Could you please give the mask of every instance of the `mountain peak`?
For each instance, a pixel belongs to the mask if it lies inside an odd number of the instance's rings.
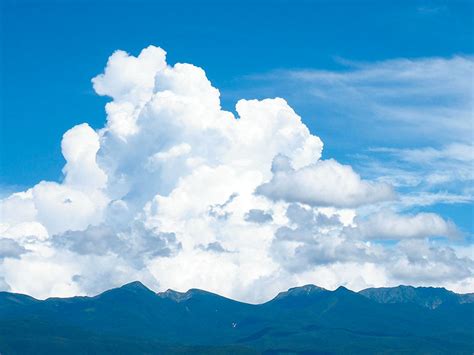
[[[417,287],[402,285],[394,287],[370,288],[361,291],[358,293],[379,303],[413,303],[423,307],[434,309],[445,303],[460,303],[469,302],[468,297],[464,297],[446,289],[441,287]]]
[[[167,290],[163,292],[158,292],[157,295],[158,297],[170,299],[176,302],[183,302],[188,300],[196,296],[203,295],[209,295],[213,296],[222,297],[200,289],[192,288],[185,292],[181,292],[170,289]]]
[[[158,296],[162,298],[166,298],[174,301],[179,303],[188,300],[192,295],[189,291],[185,292],[180,292],[170,289],[167,290],[163,292],[158,292],[157,295]]]
[[[316,286],[312,284],[308,284],[303,286],[291,288],[286,291],[282,292],[281,292],[273,299],[276,300],[288,297],[312,295],[327,291],[326,289]]]
[[[150,291],[151,293],[151,290],[144,285],[144,284],[139,281],[134,281],[129,283],[128,283],[120,287],[120,289],[138,291]]]

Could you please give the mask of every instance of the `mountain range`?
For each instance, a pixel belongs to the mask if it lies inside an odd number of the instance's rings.
[[[356,293],[344,287],[331,291],[312,285],[293,288],[281,293],[266,303],[255,305],[240,302],[198,289],[192,289],[184,293],[171,290],[155,293],[139,282],[133,282],[116,289],[112,289],[93,297],[52,298],[38,300],[26,295],[4,292],[0,292],[0,354],[281,354],[472,354],[474,350],[474,294],[457,294],[442,288],[401,286],[390,288],[369,288]]]

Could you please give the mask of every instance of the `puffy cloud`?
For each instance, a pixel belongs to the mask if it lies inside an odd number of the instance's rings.
[[[0,229],[3,236],[16,240],[22,240],[33,239],[44,240],[48,238],[48,233],[44,226],[37,222],[25,222],[12,225],[4,224],[0,224]]]
[[[432,213],[420,213],[413,215],[401,215],[388,211],[384,211],[370,215],[367,219],[361,219],[357,221],[357,226],[354,232],[364,238],[371,239],[388,239],[397,240],[407,238],[446,237],[456,237],[460,234],[453,222],[445,220],[436,214]]]
[[[229,252],[228,250],[224,249],[220,243],[218,242],[213,242],[211,243],[210,243],[205,246],[201,245],[200,248],[201,249],[207,251],[222,253]]]
[[[63,169],[64,177],[63,183],[49,182],[43,181],[25,192],[15,193],[0,202],[2,213],[2,224],[7,225],[11,228],[17,229],[15,233],[26,235],[31,232],[32,226],[37,230],[42,229],[47,232],[35,233],[34,235],[54,234],[64,232],[68,230],[84,230],[88,225],[100,222],[103,210],[107,203],[107,198],[102,190],[107,181],[107,176],[96,163],[96,155],[100,147],[98,134],[86,124],[81,124],[70,129],[64,134],[61,145],[66,164]],[[26,230],[19,232],[19,226]]]
[[[88,124],[82,124],[74,127],[65,133],[61,144],[62,152],[66,162],[63,171],[65,178],[64,184],[69,186],[83,188],[86,190],[92,190],[104,187],[106,183],[107,179],[106,175],[97,164],[96,159],[96,155],[100,147],[99,136]]]
[[[91,226],[87,229],[83,231],[68,231],[64,233],[53,237],[52,243],[59,248],[64,248],[82,255],[104,255],[110,253],[118,254],[134,263],[141,264],[143,259],[159,256],[169,256],[174,252],[180,249],[180,244],[176,242],[176,236],[172,233],[162,233],[146,229],[140,222],[135,222],[128,228],[124,230],[117,230],[110,226],[105,225]]]
[[[283,200],[289,202],[301,202],[316,206],[355,207],[366,204],[387,200],[394,197],[394,193],[389,185],[382,183],[376,183],[364,180],[349,166],[340,164],[334,160],[321,160],[296,170],[291,167],[290,161],[280,155],[274,162],[272,179],[257,188],[257,193],[275,200]]]
[[[4,259],[5,258],[17,258],[22,254],[23,254],[28,251],[27,250],[17,242],[14,240],[7,238],[0,238],[0,260]]]
[[[436,215],[392,215],[393,226],[385,228],[376,215],[360,217],[360,208],[393,198],[395,192],[388,184],[362,179],[351,167],[332,160],[320,160],[323,147],[321,140],[311,133],[284,99],[241,100],[236,103],[237,117],[221,109],[219,91],[213,87],[202,69],[190,64],[168,65],[163,49],[150,46],[135,57],[120,50],[112,54],[103,73],[92,80],[96,92],[112,99],[106,106],[107,120],[104,127],[95,131],[86,124],[75,126],[64,134],[61,146],[66,163],[63,169],[64,179],[60,182],[40,182],[26,191],[12,194],[1,201],[1,248],[6,252],[0,265],[1,287],[41,297],[96,293],[132,280],[140,280],[156,290],[172,288],[182,291],[194,286],[249,301],[263,301],[284,288],[303,283],[316,283],[329,288],[343,284],[355,287],[379,286],[403,279],[410,272],[423,276],[422,261],[414,259],[411,249],[402,243],[393,247],[368,241],[376,235],[402,240],[447,233],[453,226]],[[456,287],[452,274],[469,262],[462,247],[449,252],[427,240],[428,260],[438,267],[450,269],[431,282],[450,282]],[[472,284],[472,271],[469,267],[459,282],[465,288]],[[403,265],[394,263],[395,258],[408,261]]]
[[[438,285],[442,279],[444,283],[449,282],[453,283],[459,280],[469,280],[472,276],[474,265],[472,258],[465,257],[456,253],[454,249],[448,246],[439,245],[425,240],[406,240],[399,243],[396,251],[390,259],[393,264],[389,271],[393,279],[399,282],[403,281],[415,284],[428,285]]]
[[[273,219],[271,214],[259,209],[251,209],[245,216],[245,220],[249,222],[260,223],[264,223],[271,222]]]
[[[319,266],[336,263],[363,262],[376,261],[382,251],[380,247],[370,245],[363,241],[353,238],[349,238],[344,232],[349,224],[343,222],[341,217],[336,213],[328,211],[323,211],[303,205],[291,204],[285,213],[289,219],[289,225],[280,227],[276,230],[275,237],[272,241],[271,251],[274,258],[285,268],[293,273],[307,271]]]
[[[356,218],[351,226],[343,224],[337,215],[328,216],[312,208],[296,205],[290,205],[286,213],[292,223],[290,227],[284,226],[279,228],[272,242],[271,251],[274,259],[289,273],[308,282],[313,277],[323,287],[333,288],[342,283],[355,289],[361,289],[370,285],[378,285],[383,284],[392,286],[406,283],[415,285],[432,286],[454,285],[464,292],[472,288],[472,274],[474,270],[471,247],[463,245],[454,248],[441,242],[410,233],[425,233],[424,237],[433,235],[434,228],[429,219],[437,219],[435,215],[422,215],[408,216],[385,213],[388,227],[406,228],[405,232],[400,230],[391,233],[390,238],[399,241],[393,244],[376,243],[365,240],[368,236],[361,233],[359,228],[363,230],[369,223],[361,227]],[[415,223],[422,223],[426,216],[428,225],[423,232]],[[413,232],[406,226],[410,223],[415,224]],[[392,223],[399,222],[401,227],[391,224],[388,218],[393,218]],[[343,268],[353,268],[349,274]],[[320,275],[327,275],[322,280]],[[385,220],[376,214],[381,221]],[[463,280],[460,286],[458,280]]]
[[[2,224],[9,226],[8,228],[16,229],[16,234],[22,234],[25,236],[31,232],[32,226],[37,230],[42,229],[49,235],[64,232],[68,230],[81,230],[86,228],[90,223],[98,223],[101,219],[101,215],[106,203],[106,199],[104,195],[97,191],[91,191],[83,190],[71,187],[66,184],[60,184],[53,182],[47,182],[43,181],[22,194],[14,194],[2,201],[1,205],[2,215]],[[22,232],[19,231],[20,226],[26,229]],[[19,211],[18,216],[15,211]],[[45,232],[40,235],[44,236]]]
[[[107,63],[104,73],[96,77],[92,80],[95,91],[100,95],[104,95],[112,97],[115,102],[126,102],[132,104],[138,104],[148,100],[150,96],[153,92],[155,75],[157,72],[166,68],[166,53],[163,49],[152,46],[143,49],[138,57],[131,56],[124,51],[118,50],[111,55]]]

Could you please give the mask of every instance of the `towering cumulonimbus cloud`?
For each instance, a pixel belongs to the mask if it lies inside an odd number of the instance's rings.
[[[85,123],[72,128],[64,134],[61,146],[65,161],[63,182],[41,182],[26,191],[15,193],[1,201],[0,285],[11,291],[27,293],[38,297],[92,294],[137,278],[156,290],[170,288],[181,290],[198,287],[248,301],[264,301],[281,289],[303,283],[315,283],[329,288],[344,284],[354,288],[393,284],[413,278],[423,284],[424,269],[440,269],[439,277],[432,277],[426,282],[445,285],[460,290],[473,288],[473,261],[448,246],[430,241],[432,235],[449,237],[455,234],[455,225],[436,215],[404,216],[388,210],[380,219],[384,202],[396,198],[395,189],[384,183],[364,180],[350,167],[333,160],[321,160],[323,142],[310,131],[284,99],[240,100],[236,106],[237,117],[221,108],[218,90],[212,86],[202,69],[190,64],[167,65],[165,50],[150,45],[136,57],[119,50],[110,57],[104,72],[92,80],[95,91],[112,99],[106,106],[107,121],[104,127],[96,131]],[[411,233],[407,225],[414,221],[422,223],[429,219],[432,223]],[[379,232],[382,239],[404,240],[397,243],[377,242]],[[372,216],[370,210],[377,210],[379,214]],[[384,228],[385,220],[393,228]]]

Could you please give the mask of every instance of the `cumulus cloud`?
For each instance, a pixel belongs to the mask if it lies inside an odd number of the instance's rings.
[[[458,237],[460,234],[453,222],[448,221],[433,213],[420,213],[413,215],[400,215],[390,211],[383,211],[371,215],[366,219],[357,220],[357,227],[352,231],[364,238],[371,239],[389,239],[396,240],[412,238],[441,237]]]
[[[277,229],[272,243],[271,250],[273,257],[286,269],[293,273],[305,272],[321,266],[328,266],[335,263],[368,262],[381,262],[381,256],[383,252],[383,248],[369,244],[363,240],[349,236],[345,233],[347,228],[353,225],[353,218],[347,211],[339,210],[318,210],[307,205],[293,204],[288,205],[286,213],[290,223]]]
[[[117,230],[111,226],[104,225],[92,226],[83,231],[68,231],[62,234],[53,236],[52,243],[59,248],[64,248],[82,255],[104,255],[108,253],[114,253],[120,255],[134,263],[140,263],[148,257],[165,256],[169,256],[174,252],[179,251],[181,245],[177,242],[174,233],[162,233],[146,229],[141,222],[134,222],[129,228]]]
[[[259,209],[251,209],[245,216],[245,220],[249,222],[260,223],[264,223],[271,222],[273,219],[271,214]]]
[[[383,224],[383,217],[360,214],[360,209],[369,206],[376,210],[379,203],[394,198],[395,192],[389,184],[361,178],[351,167],[332,160],[321,160],[323,142],[309,130],[284,99],[239,100],[236,105],[237,116],[220,108],[220,92],[213,87],[202,69],[190,64],[168,65],[164,49],[150,46],[135,57],[120,50],[112,54],[103,73],[92,80],[96,93],[112,98],[106,105],[107,120],[103,128],[94,130],[86,124],[75,126],[64,134],[61,146],[65,162],[62,182],[42,181],[25,191],[11,194],[1,201],[0,243],[2,287],[39,297],[91,294],[137,279],[157,290],[171,288],[182,291],[194,286],[248,301],[261,301],[272,297],[276,291],[302,283],[316,283],[328,288],[342,284],[358,288],[384,285],[403,278],[410,270],[421,275],[422,262],[414,263],[411,249],[404,242],[422,238],[425,242],[431,264],[447,270],[432,282],[453,282],[452,273],[464,266],[463,287],[469,287],[472,273],[468,258],[459,257],[464,247],[447,251],[429,241],[431,235],[452,236],[455,227],[435,214],[390,215],[391,224]],[[370,240],[382,237],[404,241],[394,248]],[[408,262],[394,270],[393,256]]]
[[[312,164],[296,170],[292,168],[290,162],[286,157],[278,156],[274,161],[272,169],[273,175],[271,180],[257,188],[257,193],[275,200],[283,200],[289,202],[301,202],[315,206],[354,207],[366,204],[392,199],[395,195],[392,189],[388,184],[371,182],[361,179],[350,166],[340,164],[334,160],[320,160]]]
[[[400,243],[391,259],[393,266],[389,271],[392,277],[399,282],[405,280],[411,283],[423,285],[438,284],[440,279],[443,279],[445,283],[454,283],[457,281],[472,278],[472,273],[474,269],[474,264],[473,259],[456,254],[455,250],[448,246],[439,245],[425,240],[405,240]]]
[[[0,260],[6,258],[17,258],[22,254],[26,253],[27,251],[24,247],[14,240],[7,238],[0,238]]]
[[[207,246],[201,245],[199,247],[199,248],[205,251],[208,251],[220,253],[223,253],[230,252],[225,249],[222,246],[219,242],[213,242],[206,245]]]

